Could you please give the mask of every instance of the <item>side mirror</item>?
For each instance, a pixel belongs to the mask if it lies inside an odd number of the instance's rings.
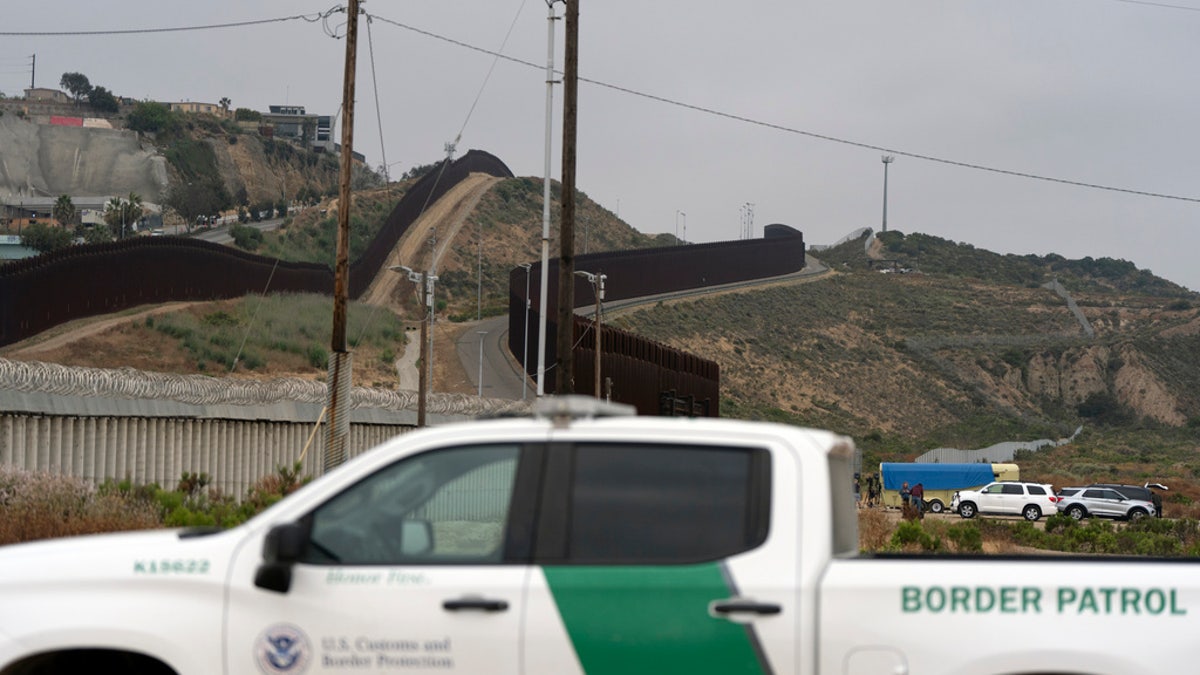
[[[264,538],[263,547],[263,561],[256,570],[255,583],[257,587],[281,593],[288,593],[292,578],[292,567],[300,558],[304,550],[306,534],[304,528],[298,523],[287,523],[272,527]]]
[[[433,548],[433,532],[430,522],[425,520],[406,520],[402,522],[401,537],[401,552],[405,557],[425,555]]]

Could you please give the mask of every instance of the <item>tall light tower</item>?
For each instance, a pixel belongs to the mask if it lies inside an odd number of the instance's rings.
[[[882,223],[881,232],[887,232],[887,195],[888,173],[888,165],[894,161],[894,156],[888,155],[884,155],[881,160],[884,166],[884,178],[883,201]]]
[[[680,236],[679,225],[679,218],[682,214],[686,220],[686,213],[680,210],[676,210],[675,215],[675,236],[678,241]]]

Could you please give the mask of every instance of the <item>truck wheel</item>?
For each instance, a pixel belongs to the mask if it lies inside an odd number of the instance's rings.
[[[945,507],[940,500],[935,499],[929,502],[928,507],[930,512],[936,514],[942,513],[945,509]]]
[[[975,504],[971,502],[964,502],[959,504],[958,511],[960,516],[965,519],[974,518],[977,513],[977,510]]]
[[[1140,520],[1149,514],[1143,509],[1139,508],[1135,508],[1130,511],[1128,516],[1131,521],[1136,521]]]
[[[1041,516],[1041,512],[1039,507],[1031,504],[1026,506],[1023,510],[1022,514],[1026,521],[1037,521]]]
[[[1067,513],[1073,520],[1082,520],[1086,515],[1086,509],[1080,505],[1073,505],[1067,509]]]

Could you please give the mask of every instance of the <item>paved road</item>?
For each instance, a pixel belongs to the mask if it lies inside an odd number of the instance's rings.
[[[228,244],[232,243],[233,239],[229,232],[229,225],[222,225],[209,230],[201,230],[194,234],[194,238],[221,244]],[[262,231],[270,231],[276,229],[284,222],[284,218],[277,218],[260,221],[247,223],[248,226],[254,227]],[[177,232],[172,232],[169,234],[174,234]]]
[[[483,378],[483,397],[516,400],[522,399],[523,392],[527,399],[536,398],[536,386],[532,377],[522,386],[522,371],[520,361],[511,356],[507,348],[508,334],[508,314],[485,319],[463,332],[456,344],[457,355],[471,383],[478,390],[481,371]],[[531,362],[536,356],[536,326],[532,326],[534,333],[529,355]],[[480,342],[482,338],[483,344],[482,372],[480,368]]]

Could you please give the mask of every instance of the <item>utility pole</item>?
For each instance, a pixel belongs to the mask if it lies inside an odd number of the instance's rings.
[[[31,89],[36,88],[35,84],[36,66],[36,53],[31,56],[31,82],[30,87]]]
[[[578,26],[579,0],[566,0],[565,27],[564,106],[561,194],[560,255],[558,313],[556,394],[561,395],[574,394],[573,356],[572,352],[574,327],[574,233],[578,68]]]
[[[742,207],[742,219],[743,217],[741,238],[749,240],[753,238],[753,214],[754,204],[749,202],[745,202]]]
[[[349,221],[351,201],[350,182],[353,158],[352,154],[357,36],[359,0],[349,0],[347,9],[346,48],[343,81],[342,147],[340,173],[340,187],[336,254],[332,336],[328,379],[327,430],[323,469],[328,471],[344,462],[349,430],[349,396],[351,389],[351,354],[347,351],[346,332],[349,267]]]
[[[888,167],[894,160],[894,156],[888,155],[884,155],[881,160],[884,166],[884,178],[883,199],[882,232],[887,232],[887,197],[888,175]]]

